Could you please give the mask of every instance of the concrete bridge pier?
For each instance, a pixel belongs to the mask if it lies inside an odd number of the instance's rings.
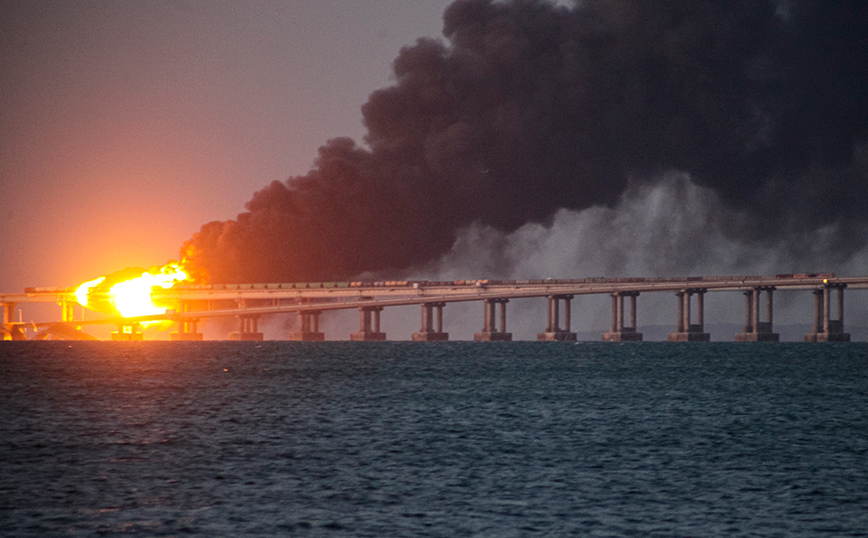
[[[190,318],[178,322],[178,331],[170,334],[170,341],[203,341],[203,334],[198,332],[198,325],[199,319],[195,318]]]
[[[576,341],[577,337],[576,333],[571,331],[571,300],[575,297],[572,295],[551,295],[547,297],[548,304],[547,317],[547,323],[545,332],[538,333],[538,341]],[[562,301],[564,305],[563,314],[564,328],[560,327],[560,304]]]
[[[26,340],[24,333],[16,326],[12,325],[15,321],[14,311],[17,305],[16,303],[8,302],[2,302],[3,314],[2,340]]]
[[[7,324],[14,323],[14,313],[17,303],[9,302],[2,302],[3,316],[3,321],[4,325]]]
[[[503,298],[495,299],[484,299],[484,325],[482,331],[474,334],[474,341],[512,341],[512,333],[506,332],[506,305],[510,300]],[[496,306],[500,304],[500,323],[498,331],[496,324]]]
[[[298,311],[299,323],[299,331],[294,333],[290,333],[289,338],[292,341],[325,341],[324,333],[319,331],[319,317],[322,311]]]
[[[627,292],[616,292],[612,294],[612,321],[609,332],[602,335],[602,340],[610,342],[639,341],[643,341],[643,334],[637,332],[637,298],[641,293],[637,291],[629,291]],[[630,325],[626,326],[624,320],[624,299],[628,297],[630,300]]]
[[[239,315],[239,331],[229,333],[229,341],[263,341],[263,333],[258,332],[258,316],[254,315]]]
[[[805,335],[805,342],[850,342],[850,334],[844,332],[844,290],[847,284],[826,284],[822,289],[814,290],[815,302],[815,312],[812,332]],[[832,289],[837,289],[837,319],[831,319],[831,301]]]
[[[776,288],[770,285],[765,287],[757,287],[744,293],[746,299],[745,320],[744,332],[735,334],[735,342],[779,341],[779,334],[773,332],[773,292]],[[766,322],[760,321],[760,299],[762,291],[765,291],[766,299]]]
[[[74,311],[74,307],[77,303],[72,301],[62,300],[59,304],[61,307],[61,322],[70,322],[75,320]]]
[[[704,295],[707,290],[691,288],[682,290],[676,293],[678,308],[678,315],[676,332],[668,334],[668,340],[675,342],[684,342],[689,341],[706,342],[710,341],[710,335],[704,331]],[[693,324],[691,317],[691,296],[697,295],[697,323]]]
[[[138,323],[132,323],[130,324],[126,324],[118,325],[118,331],[111,333],[111,341],[144,341],[144,336],[141,330],[141,325]]]
[[[386,334],[380,331],[380,314],[384,307],[378,306],[366,306],[359,308],[360,320],[360,326],[359,331],[350,335],[351,341],[386,341]]]
[[[198,332],[198,325],[199,319],[195,318],[188,318],[178,322],[178,331],[170,334],[170,341],[203,341],[203,334]],[[186,301],[182,301],[179,306],[182,313],[186,313],[190,311],[190,304]]]
[[[421,326],[420,331],[412,334],[412,341],[448,341],[448,333],[443,331],[443,309],[447,303],[440,302],[435,303],[425,303],[421,305]],[[436,320],[434,315],[436,311]]]
[[[228,337],[230,341],[263,341],[263,334],[258,331],[258,316],[246,314],[238,314],[239,324],[239,331],[229,333]],[[246,308],[246,300],[244,298],[237,300],[239,308]]]

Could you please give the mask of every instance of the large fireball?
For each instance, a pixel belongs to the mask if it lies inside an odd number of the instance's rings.
[[[146,271],[139,269],[127,269],[83,283],[76,290],[75,294],[79,304],[93,310],[116,313],[123,317],[130,317],[163,314],[170,305],[159,305],[154,302],[151,294],[154,287],[168,289],[177,283],[189,280],[189,276],[181,264],[173,261],[163,266],[154,267]]]

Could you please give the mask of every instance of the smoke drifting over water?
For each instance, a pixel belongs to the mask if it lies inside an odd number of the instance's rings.
[[[395,84],[373,93],[361,109],[368,132],[365,148],[344,137],[327,141],[308,175],[273,183],[255,194],[237,220],[208,223],[183,247],[190,260],[215,282],[341,280],[365,273],[409,274],[484,235],[487,253],[514,268],[522,262],[507,251],[521,234],[536,230],[548,240],[577,213],[566,210],[642,207],[625,201],[670,196],[667,207],[684,236],[676,242],[665,235],[674,228],[642,229],[644,214],[621,211],[607,221],[622,227],[633,225],[663,249],[646,249],[642,263],[631,257],[629,244],[606,243],[611,230],[601,225],[584,227],[606,253],[606,269],[618,274],[633,266],[663,272],[676,262],[699,268],[705,231],[712,230],[735,258],[770,245],[792,258],[836,251],[843,262],[865,245],[868,190],[868,3],[811,1],[586,0],[571,9],[539,0],[458,0],[444,12],[444,42],[425,39],[403,49],[394,63]]]

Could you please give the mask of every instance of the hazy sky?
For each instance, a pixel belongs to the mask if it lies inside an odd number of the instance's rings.
[[[234,218],[254,192],[271,182],[307,172],[323,142],[335,136],[363,137],[360,108],[372,91],[390,84],[391,63],[403,45],[414,43],[419,36],[440,36],[443,10],[450,0],[137,1],[3,2],[0,6],[0,178],[2,208],[0,291],[19,292],[26,286],[67,286],[129,266],[152,266],[177,257],[179,246],[207,221]]]
[[[457,106],[421,114],[435,129],[416,156],[456,169],[422,177],[462,178],[452,195],[482,209],[476,218],[454,210],[458,229],[445,228],[437,205],[419,230],[407,228],[418,248],[431,248],[431,230],[447,229],[446,256],[404,276],[431,279],[748,274],[824,271],[862,275],[868,261],[868,220],[863,205],[868,192],[868,111],[864,4],[853,2],[830,5],[806,0],[787,4],[803,10],[768,10],[774,3],[713,4],[716,10],[691,9],[694,24],[682,24],[677,3],[664,10],[643,2],[591,2],[613,39],[609,57],[572,43],[573,31],[591,38],[597,26],[555,17],[552,9],[528,20],[531,11],[464,8],[451,13],[459,52],[443,64],[430,61],[433,47],[424,44],[404,54],[402,87],[383,93],[368,111],[377,123],[380,153],[404,139],[418,117],[389,108],[467,89]],[[235,219],[251,196],[275,181],[308,174],[320,147],[330,138],[348,136],[363,143],[362,106],[372,92],[393,84],[391,66],[402,47],[441,33],[443,11],[453,0],[111,1],[0,1],[0,260],[0,292],[21,292],[25,286],[66,287],[132,266],[150,267],[178,257],[180,247],[208,221]],[[743,316],[737,293],[709,303],[710,319],[737,321]],[[812,297],[782,296],[777,319],[803,322]],[[672,319],[672,297],[642,301],[640,323]],[[577,326],[606,325],[606,301],[592,308],[576,306]],[[481,315],[477,305],[450,308],[449,321],[470,331]],[[544,44],[554,28],[566,32],[551,39],[560,64],[574,69],[548,72]],[[532,337],[545,304],[537,300],[523,323],[512,317]],[[489,164],[500,164],[498,179],[514,180],[514,188],[489,188]],[[384,183],[424,199],[398,175]],[[402,224],[386,219],[373,235],[378,238]],[[499,64],[510,65],[501,78],[483,76]],[[348,195],[336,212],[355,208],[355,198]],[[536,200],[544,201],[542,212],[523,214]],[[631,159],[636,175],[617,172]],[[463,155],[469,139],[483,146]],[[865,315],[864,300],[847,307]],[[258,211],[267,213],[280,204],[263,203]],[[333,239],[344,237],[348,228],[337,226]],[[572,174],[567,163],[589,164]],[[552,134],[567,135],[549,149]],[[507,210],[492,193],[506,194]],[[504,134],[487,147],[489,133]],[[497,222],[500,216],[519,218],[518,222]]]

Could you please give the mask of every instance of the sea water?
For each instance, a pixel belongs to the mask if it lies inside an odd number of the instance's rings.
[[[604,343],[455,343],[1,342],[0,347],[0,535],[5,536],[399,536],[868,536],[868,347],[864,344]]]

